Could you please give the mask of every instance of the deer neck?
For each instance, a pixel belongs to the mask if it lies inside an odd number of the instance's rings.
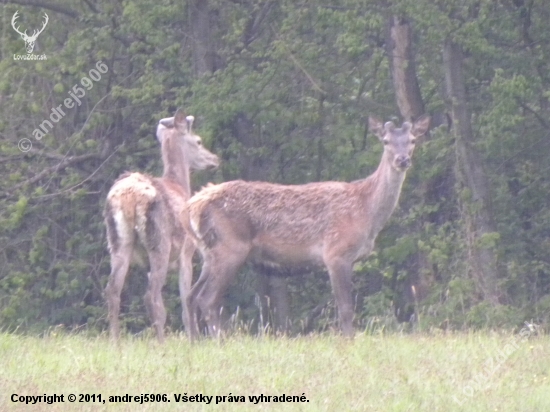
[[[189,178],[190,170],[189,163],[181,146],[171,139],[167,139],[163,142],[162,149],[162,156],[164,168],[163,175],[163,179],[171,180],[181,186],[188,196],[190,193],[190,176]]]
[[[397,170],[392,167],[390,161],[383,157],[378,169],[370,176],[363,180],[360,184],[364,204],[370,220],[372,224],[373,235],[376,236],[390,217],[396,206],[400,195],[406,172]]]

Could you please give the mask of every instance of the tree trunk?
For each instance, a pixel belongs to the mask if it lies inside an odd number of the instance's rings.
[[[424,103],[421,94],[417,78],[412,47],[412,34],[410,26],[406,19],[395,16],[390,19],[389,37],[387,43],[387,48],[397,105],[403,118],[408,121],[412,121],[424,113]]]
[[[494,304],[498,304],[498,280],[497,259],[494,249],[483,245],[483,237],[496,232],[492,211],[488,181],[480,158],[473,146],[474,142],[474,136],[471,123],[471,114],[468,107],[463,69],[464,59],[461,47],[455,43],[451,39],[447,39],[444,44],[443,59],[447,93],[451,111],[456,152],[456,168],[457,180],[462,187],[460,198],[465,216],[468,252],[473,276],[484,298]]]
[[[255,265],[254,269],[257,275],[256,291],[260,299],[260,307],[262,323],[262,328],[268,325],[275,331],[285,333],[289,331],[290,327],[290,303],[287,282],[287,278],[282,276],[279,269],[271,268],[259,265]]]
[[[192,36],[194,70],[196,76],[212,73],[215,69],[214,64],[215,60],[211,42],[210,18],[209,5],[208,0],[192,0],[189,5],[189,24],[191,28]]]
[[[386,44],[396,101],[401,115],[406,121],[413,121],[425,112],[424,104],[418,83],[414,59],[411,28],[407,20],[396,16],[391,16]],[[402,285],[395,280],[395,287],[396,299],[394,299],[394,307],[396,315],[399,321],[409,321],[414,311],[417,300],[425,297],[429,288],[425,276],[431,271],[426,253],[419,252],[415,257],[415,261],[407,265],[409,274]],[[435,182],[422,182],[422,197],[424,201],[429,203],[430,184]],[[418,220],[418,231],[422,227],[423,221]]]

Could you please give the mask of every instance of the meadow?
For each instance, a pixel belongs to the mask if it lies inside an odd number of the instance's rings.
[[[290,338],[282,337],[235,335],[222,341],[202,340],[192,344],[181,334],[170,334],[163,346],[153,338],[124,336],[118,345],[110,342],[106,336],[91,336],[85,333],[67,333],[53,330],[43,336],[0,333],[0,410],[5,411],[173,411],[251,411],[262,410],[309,411],[550,411],[550,337],[523,329],[517,331],[448,333],[439,331],[405,334],[357,334],[353,340],[329,333]],[[47,397],[32,405],[39,395],[48,396],[63,395],[63,402],[48,404]],[[120,396],[125,402],[111,402],[110,396]],[[77,395],[74,404],[68,401],[69,394]],[[161,401],[138,403],[148,397]]]

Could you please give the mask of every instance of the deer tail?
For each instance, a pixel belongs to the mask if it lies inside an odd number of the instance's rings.
[[[108,241],[110,250],[116,250],[122,242],[133,242],[135,231],[139,232],[145,230],[146,213],[149,206],[156,196],[156,190],[147,177],[137,173],[123,175],[112,187],[107,197],[104,214],[107,230]]]

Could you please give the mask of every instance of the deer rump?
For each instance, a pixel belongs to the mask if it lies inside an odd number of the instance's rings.
[[[181,199],[186,197],[180,188],[175,185],[163,182],[158,178],[143,174],[126,172],[116,180],[109,194],[104,213],[106,219],[109,250],[116,252],[123,243],[134,243],[136,234],[139,241],[135,243],[132,255],[132,263],[142,267],[147,267],[147,249],[157,249],[163,238],[167,236],[171,239],[170,258],[170,269],[174,269],[176,260],[185,238],[185,232],[178,216],[185,206]]]
[[[361,253],[372,237],[359,222],[366,221],[368,207],[358,193],[358,184],[342,182],[321,182],[290,186],[260,182],[231,181],[214,186],[207,187],[193,197],[188,204],[191,228],[199,240],[199,247],[205,251],[213,248],[221,241],[227,244],[241,243],[249,248],[248,258],[251,262],[276,266],[283,265],[323,264],[323,251],[331,244],[342,240],[340,235],[345,234],[348,247],[347,251],[354,260],[361,257]]]

